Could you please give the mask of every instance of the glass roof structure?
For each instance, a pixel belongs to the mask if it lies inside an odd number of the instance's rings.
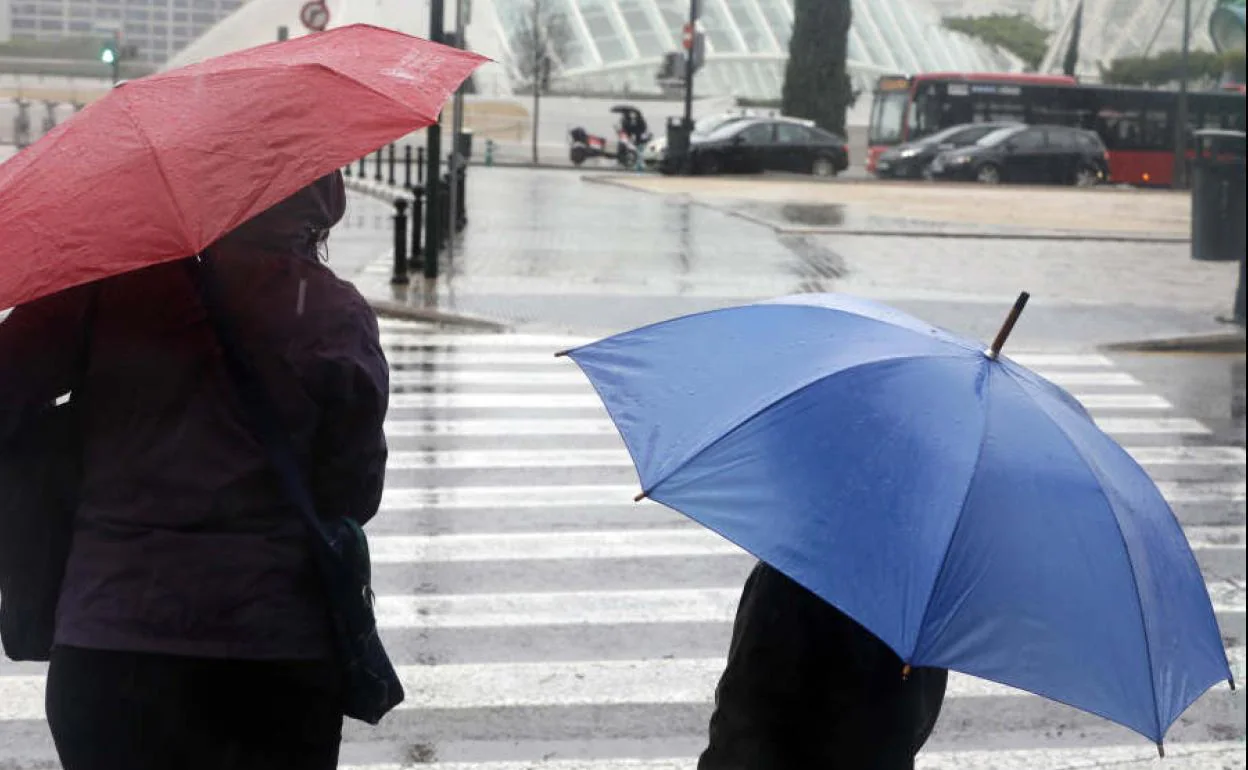
[[[659,90],[655,77],[666,54],[679,51],[681,31],[688,18],[689,0],[546,0],[569,21],[570,38],[555,54],[560,66],[553,83],[558,87],[606,92],[653,92]],[[1019,69],[1022,64],[1014,57],[940,27],[939,15],[929,0],[854,0],[849,46],[850,71],[856,87],[869,92],[877,75],[931,71],[1007,71]],[[793,22],[793,0],[704,0],[700,25],[706,39],[706,61],[695,86],[699,94],[764,99],[780,97]],[[508,32],[528,4],[526,0],[493,0],[505,45]]]

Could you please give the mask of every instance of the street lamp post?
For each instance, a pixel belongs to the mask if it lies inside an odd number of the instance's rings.
[[[439,247],[442,241],[440,230],[442,219],[440,206],[445,204],[438,193],[441,177],[441,113],[437,120],[427,128],[427,146],[426,159],[427,163],[426,184],[426,233],[424,263],[424,277],[432,279],[438,276]],[[429,41],[442,44],[444,35],[444,0],[430,0]]]
[[[1172,186],[1176,189],[1184,189],[1188,187],[1187,139],[1188,135],[1188,89],[1190,46],[1191,0],[1184,0],[1179,87],[1176,115],[1173,178]]]

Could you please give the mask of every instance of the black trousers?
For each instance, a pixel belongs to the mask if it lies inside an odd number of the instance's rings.
[[[213,660],[59,647],[53,649],[47,683],[46,712],[64,770],[336,770],[342,725],[339,670],[332,663]]]

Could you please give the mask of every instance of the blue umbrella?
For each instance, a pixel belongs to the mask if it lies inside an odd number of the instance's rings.
[[[1204,581],[1179,523],[1150,477],[1064,390],[998,353],[1028,296],[1024,294],[989,350],[877,303],[840,295],[802,295],[688,316],[623,333],[567,352],[590,379],[628,447],[646,496],[692,517],[790,576],[861,623],[912,665],[952,669],[1029,691],[1117,721],[1158,743],[1180,714],[1212,684],[1232,677]]]

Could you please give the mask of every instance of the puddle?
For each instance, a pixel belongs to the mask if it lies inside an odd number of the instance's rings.
[[[789,203],[778,206],[776,218],[785,223],[806,226],[842,226],[845,222],[845,206],[841,204],[811,204]]]

